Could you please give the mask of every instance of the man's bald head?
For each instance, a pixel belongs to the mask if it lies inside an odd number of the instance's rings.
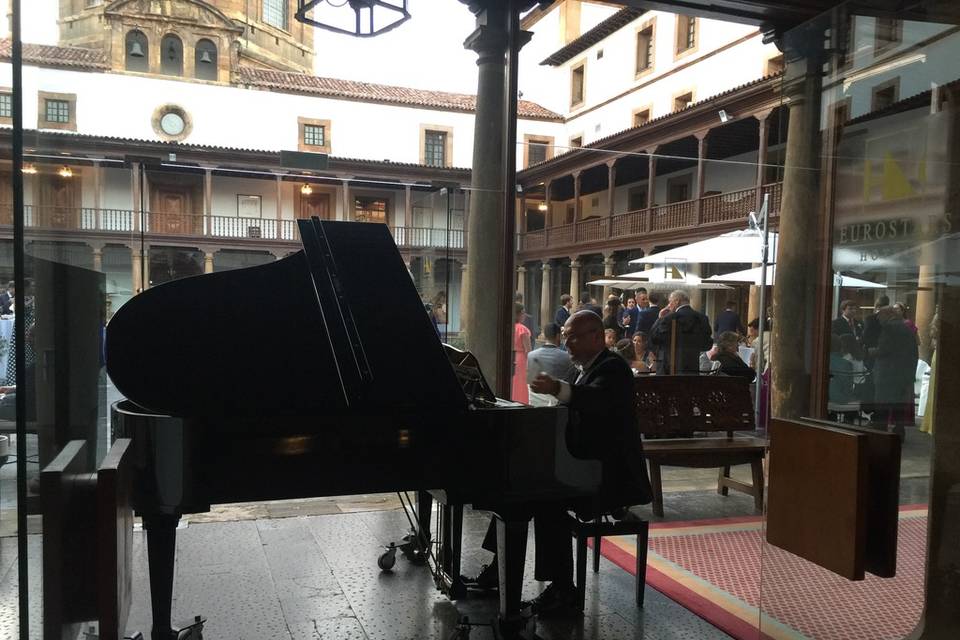
[[[573,360],[581,364],[587,363],[600,352],[605,349],[603,326],[600,316],[589,310],[582,310],[571,315],[564,325],[563,334],[566,340],[567,348]]]

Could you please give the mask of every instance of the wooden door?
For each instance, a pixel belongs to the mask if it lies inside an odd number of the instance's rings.
[[[39,176],[38,185],[38,210],[35,219],[39,226],[50,228],[67,229],[79,229],[80,207],[80,195],[78,183],[80,179],[79,173],[74,173],[72,177],[65,178],[56,174]]]
[[[195,202],[191,187],[179,185],[160,184],[152,187],[151,194],[151,212],[149,230],[155,233],[178,235],[191,235],[200,234],[202,227],[202,221],[201,216],[195,214],[194,206]]]
[[[299,194],[299,204],[297,210],[297,218],[306,219],[316,216],[323,220],[330,220],[330,193],[315,192],[309,195]]]

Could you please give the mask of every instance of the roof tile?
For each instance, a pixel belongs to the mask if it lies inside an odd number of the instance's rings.
[[[108,70],[109,66],[105,55],[101,50],[79,47],[45,45],[39,44],[23,43],[23,63],[51,66],[101,70]],[[0,39],[0,60],[10,60],[12,56],[12,39]]]

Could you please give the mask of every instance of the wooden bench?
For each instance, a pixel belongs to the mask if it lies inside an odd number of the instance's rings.
[[[658,516],[664,516],[661,471],[662,465],[695,468],[719,468],[718,493],[727,496],[730,488],[753,495],[758,512],[763,509],[763,460],[768,446],[767,439],[753,436],[736,436],[735,431],[755,431],[754,410],[750,392],[750,382],[740,377],[717,375],[694,375],[662,376],[637,377],[634,385],[637,420],[640,432],[644,437],[644,453],[648,461],[653,492],[653,513]],[[751,464],[752,485],[730,478],[730,467],[741,464]],[[705,435],[719,432],[725,435]]]

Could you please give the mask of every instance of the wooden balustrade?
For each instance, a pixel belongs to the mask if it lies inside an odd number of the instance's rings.
[[[604,217],[518,234],[518,249],[522,251],[573,246],[584,243],[627,238],[647,234],[660,234],[702,226],[706,228],[716,225],[727,225],[741,220],[746,225],[748,214],[755,209],[756,187],[703,197],[699,200],[691,200],[645,209],[635,210]],[[774,183],[763,186],[763,194],[770,194],[770,207],[771,217],[778,216],[782,194],[782,183]],[[698,221],[698,204],[700,217]]]
[[[250,218],[231,216],[146,212],[139,221],[139,214],[132,210],[112,209],[48,207],[24,205],[24,224],[29,229],[83,231],[129,235],[142,229],[146,234],[229,239],[254,239],[295,242],[299,240],[296,219]],[[399,247],[408,248],[440,248],[465,249],[465,230],[412,227],[396,227],[391,230]],[[0,225],[13,226],[13,208],[11,203],[0,203]]]

